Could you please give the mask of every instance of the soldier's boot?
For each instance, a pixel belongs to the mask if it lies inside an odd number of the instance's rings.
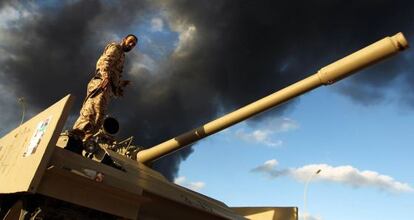
[[[84,139],[85,135],[84,131],[83,131],[79,129],[73,129],[69,131],[69,135],[75,139],[82,140]]]
[[[64,148],[78,154],[81,154],[83,149],[83,144],[82,140],[84,136],[84,133],[80,130],[76,129],[72,129],[74,130],[67,131],[68,141],[67,146]]]

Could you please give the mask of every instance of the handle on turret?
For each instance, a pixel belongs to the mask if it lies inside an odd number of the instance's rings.
[[[322,85],[329,85],[350,75],[356,71],[373,64],[394,54],[408,47],[407,41],[402,33],[398,33],[391,37],[387,37],[372,44],[319,70],[318,72],[302,80],[272,94],[241,108],[190,131],[145,150],[140,151],[137,156],[138,162],[145,163],[151,162],[180,149],[205,137],[215,133],[237,123],[267,110]]]

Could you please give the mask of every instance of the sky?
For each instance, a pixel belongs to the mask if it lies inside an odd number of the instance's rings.
[[[118,41],[127,34],[134,33],[139,37],[138,47],[127,55],[124,77],[132,81],[131,87],[126,89],[125,96],[110,103],[110,114],[120,120],[122,137],[133,135],[138,145],[150,147],[278,90],[315,72],[324,66],[386,36],[403,31],[409,42],[413,41],[413,20],[414,4],[410,1],[391,1],[387,0],[367,1],[222,1],[130,1],[8,1],[0,1],[0,133],[1,137],[20,123],[22,107],[18,100],[23,96],[26,109],[26,120],[70,92],[78,97],[65,127],[69,128],[77,116],[88,80],[94,70],[95,63],[105,45],[112,41]],[[410,169],[414,164],[411,158],[413,154],[414,98],[413,52],[409,49],[394,57],[331,86],[319,88],[272,110],[229,128],[175,154],[158,160],[154,167],[172,181],[222,201],[231,206],[298,206],[302,217],[307,215],[309,219],[411,219],[410,208],[414,206],[414,178]],[[304,204],[304,187],[311,176],[308,191],[306,214]]]

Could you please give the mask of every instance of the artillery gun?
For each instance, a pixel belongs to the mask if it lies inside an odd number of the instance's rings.
[[[298,219],[297,207],[229,207],[221,202],[172,183],[148,166],[152,161],[178,150],[194,142],[283,103],[293,98],[322,85],[329,85],[359,70],[407,48],[408,44],[401,32],[391,37],[387,37],[325,67],[314,74],[281,90],[199,127],[155,146],[145,149],[132,145],[132,138],[117,142],[114,134],[119,126],[114,119],[107,119],[101,132],[97,133],[92,141],[84,146],[67,132],[61,133],[73,100],[70,94],[12,131],[0,139],[0,218],[7,219],[274,219]]]

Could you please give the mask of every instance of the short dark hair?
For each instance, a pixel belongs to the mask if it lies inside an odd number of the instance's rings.
[[[138,41],[138,37],[133,34],[129,34],[123,39],[128,39],[126,38],[131,37],[135,38],[136,41]]]

